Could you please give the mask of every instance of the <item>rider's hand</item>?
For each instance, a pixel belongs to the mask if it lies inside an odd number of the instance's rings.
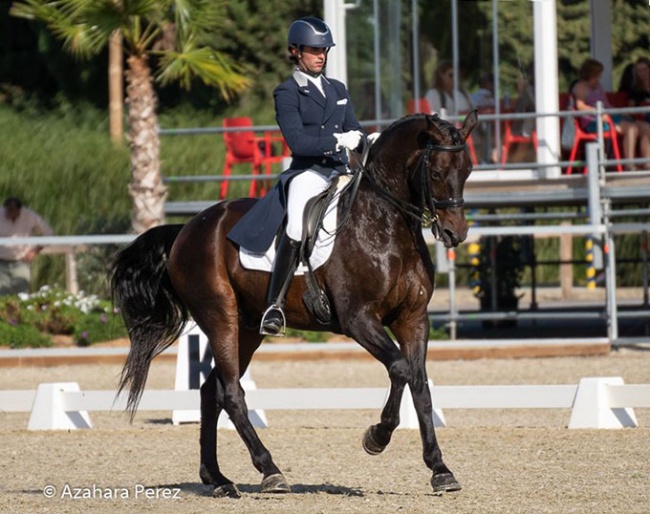
[[[358,147],[360,142],[363,135],[360,131],[356,130],[352,130],[344,133],[337,133],[333,134],[337,141],[337,150],[346,149],[350,150],[354,150]]]
[[[367,136],[367,138],[368,144],[371,145],[377,140],[381,133],[379,132],[374,132]]]

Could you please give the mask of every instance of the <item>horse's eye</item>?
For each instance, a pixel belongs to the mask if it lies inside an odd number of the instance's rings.
[[[438,170],[434,170],[431,170],[431,177],[434,181],[441,182],[443,181],[443,177],[441,172]]]

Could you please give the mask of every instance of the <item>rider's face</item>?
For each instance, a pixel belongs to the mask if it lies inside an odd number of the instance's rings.
[[[321,73],[326,63],[327,58],[328,48],[319,48],[307,46],[303,46],[298,53],[298,64],[301,69],[311,74],[317,74]]]

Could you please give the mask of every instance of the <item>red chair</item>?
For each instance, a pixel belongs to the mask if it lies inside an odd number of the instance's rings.
[[[407,112],[410,114],[423,113],[427,114],[431,114],[432,110],[428,101],[426,98],[421,98],[417,99],[407,99]],[[472,137],[471,136],[466,140],[471,159],[473,164],[477,164],[478,162]]]
[[[232,165],[237,164],[248,163],[252,164],[252,175],[261,175],[261,167],[265,166],[266,175],[271,175],[271,165],[281,163],[289,153],[286,143],[281,135],[273,135],[268,131],[264,132],[264,137],[256,137],[252,130],[228,132],[223,133],[226,151],[223,173],[223,177],[230,177],[232,173]],[[234,127],[252,127],[252,121],[250,117],[224,118],[223,128]],[[228,194],[229,180],[224,180],[221,185],[220,192],[220,199],[224,199]],[[249,191],[249,196],[258,196],[258,180],[252,179]],[[259,191],[260,196],[265,194],[268,187],[268,180],[266,185],[262,184]],[[277,149],[281,144],[281,150]]]
[[[530,135],[517,135],[513,134],[511,126],[512,121],[506,119],[503,123],[504,131],[501,156],[501,164],[506,164],[510,147],[513,143],[532,143],[537,152],[538,147],[538,141],[536,132],[534,129]]]
[[[615,92],[606,92],[607,98],[612,107],[617,108],[624,108],[629,107],[629,99],[627,91],[617,91]]]
[[[421,98],[417,99],[411,99],[407,100],[407,110],[409,114],[422,113],[431,114],[432,112],[429,102],[426,98]]]
[[[573,145],[569,157],[569,161],[574,161],[580,148],[582,143],[598,140],[598,134],[585,132],[580,126],[577,115],[572,120],[575,126],[575,136]],[[609,130],[604,130],[603,135],[604,139],[609,139],[612,145],[612,149],[615,159],[619,160],[621,159],[618,141],[618,136],[613,121],[609,115],[603,115],[603,122],[609,124]],[[573,165],[568,165],[566,173],[571,175],[573,170]],[[616,166],[618,172],[623,172],[623,167],[619,162]],[[587,173],[586,165],[583,169],[583,173]]]

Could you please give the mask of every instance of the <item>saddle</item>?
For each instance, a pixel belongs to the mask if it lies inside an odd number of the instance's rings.
[[[350,192],[351,196],[348,206],[352,205],[361,177],[369,145],[365,144],[362,156],[351,159],[353,166],[353,175],[339,175],[330,185],[328,189],[308,201],[303,214],[303,229],[298,260],[306,267],[305,277],[308,291],[303,295],[303,302],[312,315],[322,324],[329,324],[332,320],[332,311],[328,300],[316,278],[310,261],[310,257],[316,244],[319,231],[325,230],[323,222],[329,207],[336,195],[341,198]],[[335,235],[348,219],[349,207],[341,217],[342,218],[331,235]],[[284,223],[279,233],[285,230]],[[276,237],[276,242],[281,238]],[[346,182],[341,186],[342,181]]]

